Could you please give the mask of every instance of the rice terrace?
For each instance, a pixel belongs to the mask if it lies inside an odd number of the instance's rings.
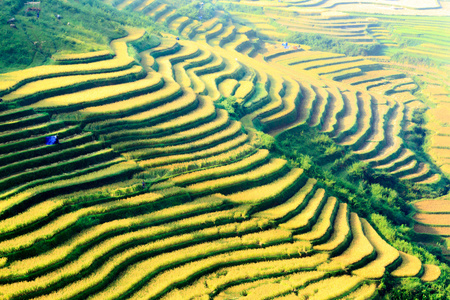
[[[51,0],[0,0],[0,299],[198,299],[450,299],[450,0],[435,0]]]

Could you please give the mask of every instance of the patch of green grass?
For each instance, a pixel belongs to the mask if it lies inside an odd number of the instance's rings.
[[[127,35],[123,25],[147,28],[147,32],[156,33],[161,27],[149,19],[139,18],[136,13],[128,12],[120,12],[98,0],[82,0],[75,2],[65,2],[61,0],[47,0],[42,2],[40,6],[41,10],[39,19],[35,12],[26,12],[21,0],[9,0],[0,3],[0,19],[2,23],[0,27],[0,48],[2,52],[0,59],[0,73],[45,64],[54,63],[51,59],[52,54],[79,53],[109,49],[109,43],[112,39],[116,39]],[[17,20],[15,22],[16,28],[11,28],[5,21],[13,17]],[[57,13],[62,17],[60,19],[56,18]]]

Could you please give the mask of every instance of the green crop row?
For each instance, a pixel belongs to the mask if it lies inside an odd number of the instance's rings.
[[[226,67],[226,63],[221,56],[214,56],[213,60],[209,63],[205,65],[194,68],[193,67],[190,71],[199,77],[200,76],[218,72],[222,70]]]
[[[225,111],[221,110],[216,111],[214,106],[214,104],[199,97],[199,106],[194,110],[184,115],[162,123],[154,125],[151,127],[143,127],[139,123],[139,127],[135,129],[129,123],[126,129],[120,128],[110,128],[110,132],[101,136],[103,140],[111,141],[111,143],[146,138],[159,138],[163,139],[165,137],[170,138],[171,135],[179,135],[183,130],[187,130],[213,122],[216,118],[220,120],[227,119],[228,116]]]
[[[269,154],[267,150],[259,150],[255,154],[234,163],[219,167],[204,170],[177,176],[170,180],[174,182],[178,185],[182,185],[183,186],[196,183],[207,180],[211,180],[216,179],[221,177],[235,174],[239,174],[247,171],[259,166],[264,163],[267,159]]]
[[[29,170],[38,168],[47,165],[55,164],[57,162],[61,162],[67,160],[93,152],[100,151],[103,147],[102,143],[96,142],[91,142],[93,143],[84,144],[80,146],[67,149],[60,151],[56,151],[52,153],[42,156],[36,157],[26,160],[22,160],[15,163],[11,163],[0,168],[0,174],[2,174],[0,177],[4,177],[23,172],[23,170]]]
[[[177,31],[179,33],[181,33],[184,29],[187,26],[194,21],[188,17],[183,17],[183,16],[175,20],[169,24],[169,28],[170,28]]]
[[[92,130],[99,131],[109,126],[115,126],[119,124],[123,124],[142,121],[155,117],[154,122],[159,122],[159,120],[164,113],[160,111],[158,116],[158,110],[164,110],[167,114],[167,105],[172,102],[173,105],[182,104],[179,108],[181,114],[187,105],[190,108],[198,106],[196,96],[189,93],[182,96],[183,92],[175,82],[170,81],[161,88],[143,95],[120,101],[98,106],[86,108],[78,112],[71,114],[62,114],[57,117],[67,120],[81,119],[82,123],[91,123],[89,127]],[[102,111],[107,117],[102,115]]]
[[[45,137],[51,135],[57,135],[59,139],[63,139],[78,133],[80,132],[79,126],[71,126],[69,127],[64,127],[56,131],[50,132],[36,136],[27,137],[23,139],[14,141],[9,143],[0,144],[0,154],[7,154],[24,150],[28,148],[32,148],[41,146],[45,145]]]
[[[205,36],[205,38],[206,42],[207,42],[212,39],[215,38],[224,32],[225,28],[222,23],[218,23],[214,28],[211,28]]]
[[[214,101],[219,100],[221,95],[218,89],[218,85],[222,82],[227,79],[233,79],[240,80],[243,76],[245,71],[242,66],[238,63],[234,61],[230,62],[225,60],[225,68],[220,71],[202,76],[202,79],[208,92],[208,96]]]
[[[336,129],[338,125],[338,119],[343,115],[344,111],[344,102],[340,90],[336,87],[331,87],[326,89],[329,94],[329,102],[333,104],[329,105],[334,109],[328,109],[328,110],[325,116],[324,121],[322,125],[322,131],[326,133],[333,133]]]
[[[213,196],[186,203],[188,197],[182,189],[175,190],[167,195],[163,195],[155,193],[149,193],[85,208],[69,213],[63,214],[55,220],[47,224],[39,230],[1,242],[0,246],[3,253],[20,250],[34,245],[36,241],[43,239],[59,240],[58,235],[73,235],[72,239],[64,240],[49,252],[43,252],[34,256],[15,261],[8,266],[1,275],[1,280],[10,280],[19,281],[29,276],[34,276],[39,272],[72,257],[77,258],[76,250],[86,249],[85,253],[91,251],[87,246],[102,243],[110,246],[112,240],[124,245],[139,238],[153,239],[174,236],[214,225],[233,223],[237,220],[234,210],[224,210],[228,207],[222,199]],[[104,221],[79,232],[81,223],[88,216],[94,216]],[[143,214],[111,221],[111,216],[118,216],[128,209],[133,211],[142,210]],[[162,203],[170,203],[171,207],[159,209]]]
[[[171,233],[180,228],[182,234],[184,229],[190,230],[207,225],[212,226],[215,220],[230,218],[229,210],[219,215],[215,213],[200,217],[196,217],[158,226],[150,227],[116,236],[105,240],[93,248],[85,252],[69,265],[46,274],[33,281],[25,281],[14,283],[8,285],[8,295],[35,295],[44,291],[47,286],[61,286],[60,282],[65,283],[65,287],[54,292],[58,293],[65,292],[73,293],[74,284],[78,292],[83,292],[84,288],[78,290],[81,286],[77,282],[71,283],[75,278],[84,283],[96,282],[96,285],[112,279],[108,275],[112,269],[127,265],[140,258],[148,259],[155,253],[157,258],[166,256],[163,250],[184,247],[174,252],[186,252],[186,250],[209,244],[213,245],[220,244],[221,240],[195,245],[195,243],[204,240],[221,238],[221,234],[214,228],[207,228],[198,231],[170,237]],[[219,226],[223,231],[224,236],[235,235],[238,224],[232,224]],[[242,233],[254,229],[258,224],[254,222],[238,229]],[[90,266],[97,268],[95,276],[81,276],[88,269],[94,269]],[[153,239],[159,236],[169,235],[168,238],[157,240]],[[174,264],[179,263],[180,257],[175,257]],[[159,264],[159,270],[169,267]],[[231,241],[241,238],[232,238],[223,239]],[[75,242],[82,242],[88,235]],[[107,265],[108,272],[104,272]]]
[[[264,130],[268,130],[270,128],[274,128],[282,126],[294,122],[297,118],[297,110],[302,98],[303,98],[302,92],[298,83],[294,81],[291,82],[287,81],[286,84],[285,94],[283,98],[283,109],[275,113],[260,120]],[[311,109],[308,111],[311,112]]]
[[[331,79],[335,81],[341,81],[347,79],[349,79],[355,77],[362,76],[363,74],[362,70],[358,68],[351,68],[353,69],[348,69],[337,72],[330,74]]]
[[[172,155],[145,160],[139,163],[144,167],[153,167],[195,160],[201,159],[222,153],[226,152],[239,146],[248,141],[248,136],[245,134],[241,134],[235,138],[222,143],[211,148],[199,151],[186,154]]]
[[[169,155],[183,154],[187,153],[200,151],[206,149],[211,148],[221,143],[225,142],[234,138],[242,133],[241,128],[242,125],[238,122],[232,122],[229,126],[218,132],[214,134],[207,136],[202,139],[182,144],[171,146],[167,146],[143,149],[132,151],[127,152],[125,156],[131,159],[135,159],[139,160],[153,157],[157,157]],[[137,146],[140,147],[139,143]]]
[[[45,99],[32,105],[34,107],[46,110],[49,110],[55,113],[63,113],[71,112],[88,107],[103,105],[113,103],[119,100],[123,101],[123,100],[152,92],[160,89],[164,84],[164,80],[159,76],[152,76],[152,77],[133,82],[116,85],[112,88],[108,86],[91,89],[78,92],[71,94],[63,95]]]
[[[237,29],[233,26],[229,26],[225,32],[221,35],[219,37],[219,46],[222,47],[226,44],[232,41],[236,36]]]
[[[311,230],[312,225],[317,219],[322,209],[326,202],[326,197],[324,189],[321,188],[317,190],[316,189],[315,193],[304,208],[304,209],[292,218],[283,223],[279,224],[280,227],[287,229],[294,230],[297,232],[305,232]]]
[[[165,67],[168,69],[172,69],[172,65],[189,60],[193,58],[195,58],[199,56],[201,52],[199,48],[194,44],[190,43],[184,43],[176,52],[164,54],[165,55],[159,55],[158,58],[158,63],[159,65],[164,62],[165,64],[169,64],[169,65]],[[166,70],[167,73],[169,73],[173,74],[175,72],[172,70]]]
[[[314,250],[323,251],[329,251],[332,256],[335,256],[341,253],[347,249],[352,239],[352,233],[350,229],[349,222],[349,211],[346,203],[340,203],[336,216],[334,220],[333,228],[333,232],[329,238],[325,243],[319,244],[314,246]]]
[[[146,15],[152,11],[156,8],[161,4],[161,2],[157,0],[152,0],[154,1],[147,1],[140,7],[138,8],[137,6],[137,10],[139,10],[144,14]]]
[[[115,131],[127,129],[140,128],[144,125],[147,126],[151,126],[159,123],[165,120],[168,115],[169,115],[175,118],[196,110],[199,104],[198,98],[196,98],[194,94],[188,93],[190,94],[181,95],[183,90],[179,89],[176,93],[170,95],[166,98],[157,99],[155,100],[171,101],[172,99],[176,99],[175,101],[166,103],[158,107],[147,110],[145,106],[136,106],[131,110],[123,113],[123,118],[113,118],[108,120],[96,122],[87,125],[88,128],[100,134],[105,134],[112,133]],[[181,106],[178,109],[170,104],[176,104]],[[134,103],[130,101],[130,105],[134,105]],[[125,116],[128,114],[132,114],[129,116]],[[150,100],[152,98],[146,98]],[[120,117],[122,115],[116,115]],[[153,120],[152,117],[156,117]]]
[[[389,121],[394,113],[399,109],[397,104],[393,106],[383,106],[384,111],[378,110],[378,116],[379,114],[378,120],[375,120],[373,127],[377,128],[376,130],[378,133],[378,138],[375,140],[368,143],[362,145],[360,149],[354,152],[356,156],[361,159],[367,159],[376,155],[386,144],[385,132],[389,125]]]
[[[31,108],[24,108],[20,107],[22,108],[7,110],[5,111],[0,114],[0,122],[4,123],[7,122],[13,122],[18,119],[27,117],[35,114],[35,111]]]
[[[323,128],[325,122],[325,118],[327,114],[330,109],[330,97],[331,99],[329,92],[325,88],[321,87],[311,87],[311,91],[308,86],[307,86],[304,91],[301,92],[305,93],[304,98],[309,98],[315,95],[316,99],[315,103],[317,103],[311,112],[311,116],[309,119],[308,125],[311,127],[316,127]]]
[[[122,150],[148,146],[155,147],[172,146],[177,144],[181,144],[205,138],[222,130],[229,126],[229,120],[227,115],[221,110],[218,113],[218,117],[213,120],[200,124],[199,122],[196,127],[170,134],[154,138],[147,138],[144,136],[132,136],[112,144],[113,148],[118,151],[124,151]]]
[[[405,74],[399,72],[394,70],[377,70],[373,71],[369,71],[367,72],[362,76],[357,77],[350,79],[344,80],[345,83],[348,83],[352,85],[358,85],[366,83],[371,82],[377,81],[381,79],[395,79],[404,78]]]
[[[206,242],[195,244],[212,236],[217,238],[219,232],[214,228],[209,228],[193,233],[170,237],[165,239],[149,242],[121,251],[114,251],[113,255],[100,265],[94,274],[80,278],[79,271],[91,265],[94,261],[102,258],[104,254],[122,243],[122,236],[104,242],[79,258],[76,263],[65,269],[65,273],[53,272],[38,281],[22,284],[24,291],[17,290],[16,293],[30,292],[38,287],[41,289],[50,283],[54,285],[61,280],[68,281],[65,286],[49,295],[45,295],[47,298],[60,297],[70,297],[69,295],[88,293],[92,295],[99,285],[103,286],[110,281],[114,280],[123,282],[120,287],[114,287],[115,284],[109,285],[107,289],[95,296],[102,298],[107,294],[120,293],[127,289],[130,283],[141,280],[140,274],[148,274],[154,276],[167,269],[188,262],[193,259],[208,257],[212,255],[231,250],[235,248],[239,249],[244,245],[251,245],[255,242],[255,238],[246,238],[246,234],[242,237],[223,238],[217,241]],[[256,222],[247,221],[237,231],[236,224],[222,226],[225,234],[236,234],[236,231],[243,233],[259,226]],[[137,275],[133,269],[129,269],[117,278],[112,278],[110,274],[134,263],[142,265],[153,261],[152,267],[140,269]],[[78,280],[70,284],[70,277],[74,277]],[[176,249],[169,254],[163,252],[171,252],[164,249]],[[129,272],[137,276],[129,278]],[[148,228],[143,233],[150,232],[152,228]],[[134,238],[128,234],[127,238]],[[173,229],[165,227],[166,230]],[[139,231],[135,235],[140,235]]]
[[[358,103],[358,111],[362,114],[358,119],[358,128],[354,135],[349,136],[340,144],[350,146],[352,150],[360,149],[361,146],[373,132],[374,125],[375,119],[372,112],[376,109],[376,105],[374,101],[372,101],[372,96],[369,94],[363,94],[357,93]]]
[[[0,180],[0,190],[3,191],[8,190],[25,182],[28,184],[32,184],[34,180],[50,177],[69,172],[74,170],[86,168],[92,164],[104,162],[113,159],[117,155],[110,149],[107,149],[83,155],[66,161],[54,162],[51,164],[38,167],[34,169],[8,176]]]
[[[267,182],[276,178],[287,171],[285,160],[277,159],[272,159],[271,161],[245,173],[228,176],[189,185],[187,188],[191,194],[195,195],[209,193],[219,193],[227,194],[231,192],[236,193],[237,191],[249,189],[262,183]]]
[[[324,242],[328,240],[331,235],[332,231],[334,230],[332,225],[339,207],[339,203],[335,197],[329,197],[322,210],[318,216],[315,224],[311,226],[310,231],[305,233],[294,236],[294,239],[303,240],[307,240],[314,244],[319,244]]]
[[[202,23],[201,23],[196,20],[193,21],[193,22],[184,28],[182,33],[182,35],[185,31],[184,36],[187,36],[188,39],[193,39],[196,35],[198,33],[198,29],[202,26]]]
[[[113,55],[110,50],[102,50],[104,51],[99,51],[83,53],[79,54],[72,54],[57,56],[58,57],[53,56],[52,58],[59,64],[70,64],[89,63],[104,60],[112,59],[114,57],[114,53]]]
[[[157,21],[164,15],[168,13],[172,10],[172,8],[166,5],[161,9],[158,10],[153,13],[153,18],[156,22]]]
[[[275,58],[289,54],[301,51],[303,51],[303,49],[299,48],[298,49],[294,49],[284,50],[284,49],[275,53],[267,55],[264,56],[264,60],[267,61],[269,61]]]
[[[298,252],[302,246],[293,244],[285,244],[263,248],[260,248],[270,241],[279,243],[288,239],[284,233],[274,230],[265,232],[260,235],[268,234],[272,235],[266,241],[258,239],[259,233],[251,237],[243,235],[242,241],[238,244],[233,242],[228,245],[227,253],[220,254],[200,260],[188,263],[172,270],[161,273],[147,283],[137,292],[133,295],[132,299],[139,299],[146,295],[154,299],[158,298],[166,293],[175,285],[187,282],[213,270],[223,267],[266,259],[286,257],[290,255],[295,255],[289,248],[295,248]],[[139,280],[152,270],[156,268],[159,264],[144,272],[130,272],[127,274],[105,293],[98,294],[96,299],[101,299],[106,296],[116,296],[124,293]],[[202,245],[205,249],[202,251],[209,250],[217,253],[212,245]],[[155,261],[149,260],[140,264],[140,266],[146,266]],[[187,254],[190,258],[195,252]],[[253,249],[257,244],[259,249]],[[244,250],[239,250],[243,248],[248,248]],[[121,290],[116,290],[119,286]]]
[[[245,34],[241,34],[238,38],[238,39],[228,44],[233,49],[238,52],[242,52],[253,44],[251,42]]]
[[[390,119],[388,123],[388,130],[385,131],[384,148],[382,154],[376,153],[379,154],[367,160],[370,164],[376,163],[381,164],[385,164],[391,161],[401,153],[403,146],[403,141],[400,135],[405,121],[404,117],[404,113],[405,107],[402,103],[397,103],[398,107],[394,115]]]
[[[354,269],[366,265],[368,261],[373,260],[376,253],[372,245],[366,237],[365,237],[359,217],[353,212],[351,215],[350,221],[353,238],[350,244],[346,250],[338,256],[333,257],[330,262],[325,263],[318,267],[319,270],[327,270],[329,271],[347,269]]]
[[[284,222],[289,219],[298,212],[303,210],[309,201],[312,193],[315,189],[315,187],[317,180],[309,178],[303,187],[302,187],[291,197],[285,202],[274,207],[258,212],[253,216],[260,218],[267,218],[272,220],[276,220],[280,222]]]
[[[232,194],[227,196],[232,202],[239,203],[254,203],[258,205],[252,209],[256,210],[263,210],[273,205],[275,201],[281,202],[291,197],[298,190],[298,186],[304,185],[306,180],[302,169],[293,169],[284,176],[271,183]]]
[[[305,271],[326,260],[327,254],[317,254],[312,256],[299,258],[275,260],[241,264],[237,266],[222,268],[212,273],[202,276],[190,285],[176,291],[171,291],[163,299],[170,300],[179,299],[180,296],[186,299],[194,299],[195,297],[208,296],[212,298],[216,295],[218,299],[237,297],[244,295],[250,299],[267,299],[283,293],[288,290],[292,290],[294,285],[301,286],[309,282],[323,277],[327,273],[318,271]],[[279,283],[276,288],[275,283]]]
[[[366,60],[361,61],[349,62],[336,65],[326,66],[317,68],[312,72],[315,72],[320,75],[330,75],[335,73],[339,73],[346,70],[352,70],[356,68],[363,70],[366,72],[369,71],[379,70],[381,69],[381,65],[375,62],[370,61]]]
[[[49,98],[69,93],[74,93],[81,90],[90,89],[104,85],[115,85],[135,81],[142,79],[146,76],[145,70],[139,66],[134,66],[129,69],[116,72],[91,75],[80,75],[52,78],[30,83],[19,89],[10,95],[15,96],[15,92],[19,93],[20,97],[15,97],[13,101],[19,105],[30,105],[46,98]],[[52,89],[52,85],[56,86]]]
[[[0,157],[0,165],[6,165],[17,162],[23,160],[45,155],[50,154],[56,151],[59,151],[73,147],[79,146],[79,145],[93,141],[93,135],[90,133],[83,133],[70,137],[69,135],[66,139],[62,139],[59,144],[55,145],[45,145],[45,139],[39,140],[39,143],[34,145],[34,147],[28,148],[22,150],[18,150],[14,152],[10,152],[1,156]]]
[[[180,66],[186,70],[199,67],[211,63],[214,58],[213,54],[209,51],[205,50],[202,50],[202,54],[194,58],[187,60],[186,61],[181,63]]]
[[[73,191],[88,187],[92,187],[93,183],[98,184],[112,180],[134,173],[138,170],[136,163],[132,162],[121,162],[124,160],[119,158],[114,160],[94,165],[84,169],[78,170],[72,172],[34,181],[14,188],[0,196],[5,200],[1,202],[2,215],[9,215],[15,208],[22,207],[26,207],[31,203],[39,203],[48,198],[69,193]]]
[[[364,281],[364,279],[358,276],[343,275],[331,277],[314,283],[309,285],[303,289],[299,290],[297,294],[301,297],[305,299],[335,299],[347,294],[358,288]],[[334,287],[331,289],[328,287]]]
[[[394,160],[384,165],[380,165],[376,167],[375,168],[375,169],[384,171],[385,172],[389,172],[389,173],[399,168],[399,167],[408,163],[415,158],[415,154],[410,149],[406,148],[405,148],[399,156]]]
[[[344,102],[344,110],[342,118],[337,122],[340,123],[337,131],[333,139],[338,143],[342,142],[343,139],[350,135],[354,134],[358,129],[358,121],[361,117],[361,112],[359,109],[358,100],[356,92],[343,92],[342,94]]]
[[[36,113],[31,115],[30,115],[22,117],[22,118],[11,120],[7,122],[0,123],[0,132],[15,130],[19,128],[21,128],[36,125],[44,122],[48,122],[49,120],[49,115],[45,113]]]
[[[13,130],[0,133],[0,144],[6,143],[10,143],[17,140],[23,140],[23,139],[38,135],[46,134],[57,131],[62,129],[66,125],[61,121],[48,121],[50,122],[42,123],[38,124],[16,130]]]
[[[385,274],[386,268],[390,268],[398,266],[401,261],[398,251],[379,236],[379,235],[371,225],[365,219],[361,219],[365,235],[373,246],[376,252],[376,259],[363,267],[352,272],[353,274],[370,279],[377,279],[381,278]]]
[[[157,58],[161,56],[164,56],[176,53],[176,52],[180,51],[181,47],[181,45],[177,42],[173,42],[173,44],[163,45],[161,45],[157,47],[154,49],[150,50],[150,55],[156,59]]]
[[[264,88],[262,84],[258,83],[257,83],[255,87],[255,92],[252,97],[252,98],[245,102],[243,106],[244,111],[247,115],[255,111],[264,106],[270,102],[270,98],[268,93],[266,89]]]
[[[269,75],[268,76],[270,79],[271,84],[270,85],[269,95],[272,100],[270,104],[261,109],[258,113],[258,118],[261,119],[276,113],[283,109],[283,104],[282,97],[285,93],[285,88],[286,88],[284,80],[282,78],[278,77],[275,78]]]

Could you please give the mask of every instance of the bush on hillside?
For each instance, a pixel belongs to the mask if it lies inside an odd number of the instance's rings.
[[[42,2],[40,6],[41,10],[39,20],[34,12],[29,16],[24,15],[24,1],[16,0],[7,0],[0,3],[0,18],[2,22],[0,26],[0,48],[3,52],[0,56],[0,73],[45,64],[51,63],[50,57],[56,53],[81,53],[109,49],[109,43],[112,39],[116,39],[127,35],[122,26],[146,28],[147,32],[152,33],[160,31],[162,25],[155,24],[153,20],[141,18],[132,13],[125,11],[118,11],[113,7],[105,4],[99,0],[81,0],[74,2],[58,0],[47,0]],[[12,28],[5,22],[13,16],[16,20],[15,24],[17,29]],[[155,38],[151,38],[144,43],[149,44]],[[61,19],[56,18],[57,14],[62,15]]]
[[[226,2],[217,4],[217,9],[223,10],[226,11],[230,11],[248,13],[259,15],[263,15],[264,14],[264,10],[261,6],[242,5],[230,3],[224,3]]]
[[[435,61],[428,57],[409,54],[402,52],[396,52],[391,58],[391,60],[396,62],[409,64],[412,65],[418,65],[436,67],[440,65]]]
[[[200,20],[206,20],[210,19],[214,17],[216,8],[213,4],[208,2],[206,4],[202,1],[195,1],[193,2],[183,6],[179,9],[176,11],[181,15],[186,16],[193,19]],[[203,5],[200,3],[204,3]]]
[[[330,37],[325,35],[309,33],[290,33],[286,39],[286,41],[293,43],[307,45],[311,47],[311,50],[327,51],[344,54],[348,56],[357,56],[378,55],[381,50],[381,46],[378,44],[368,44],[362,45],[348,42],[344,40]]]
[[[141,52],[155,47],[160,44],[160,40],[157,36],[149,34],[148,32],[144,32],[146,33],[139,39],[132,42],[131,43],[132,46],[139,52]]]

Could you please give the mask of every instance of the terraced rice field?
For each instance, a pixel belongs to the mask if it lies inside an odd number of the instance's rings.
[[[357,73],[350,75],[339,83],[327,81],[327,90],[323,91],[322,87],[312,83],[313,89],[304,94],[311,98],[310,107],[299,105],[302,111],[309,110],[316,115],[307,115],[294,124],[308,123],[311,125],[320,124],[323,131],[328,133],[339,143],[346,146],[354,151],[355,155],[378,169],[383,169],[403,180],[409,180],[426,183],[437,182],[441,179],[430,169],[428,164],[420,164],[409,155],[402,159],[398,158],[399,153],[409,153],[403,146],[401,134],[401,124],[412,117],[404,113],[405,107],[411,99],[416,99],[409,91],[398,93],[393,90],[401,84],[412,81],[403,74],[393,70],[383,70],[381,66],[374,63],[370,63],[381,70],[373,70],[362,72],[360,68]],[[350,59],[343,56],[320,52],[301,51],[292,53],[287,52],[279,54],[269,61],[283,67],[286,72],[292,69],[305,76],[314,73],[325,79],[328,74],[321,75],[320,70],[333,67],[347,69],[352,69],[355,58]],[[368,88],[368,85],[380,79],[385,81],[383,90],[376,91]],[[281,131],[275,129],[272,133],[276,134]],[[415,168],[410,168],[408,164],[414,164]],[[321,91],[322,96],[314,91]],[[390,108],[385,106],[389,102]]]
[[[262,149],[253,131],[257,126],[274,135],[297,125],[315,126],[355,151],[361,159],[380,166],[394,162],[390,169],[393,174],[416,158],[400,163],[395,156],[405,149],[399,132],[404,118],[403,105],[387,95],[372,93],[357,84],[372,80],[365,77],[354,80],[353,84],[329,80],[313,70],[328,67],[331,55],[309,53],[313,58],[304,65],[291,63],[308,57],[307,51],[297,51],[264,58],[257,55],[257,39],[249,27],[219,23],[199,24],[188,18],[174,15],[166,19],[170,28],[190,37],[191,41],[166,38],[159,46],[139,54],[141,67],[127,53],[127,43],[143,36],[143,30],[131,30],[129,37],[111,42],[115,58],[70,65],[37,67],[36,72],[0,74],[5,101],[22,107],[0,111],[0,159],[1,163],[0,194],[0,292],[4,298],[60,299],[72,297],[154,299],[186,299],[190,297],[227,299],[238,294],[254,299],[294,298],[298,296],[328,298],[370,297],[376,293],[373,281],[382,278],[385,271],[400,276],[420,276],[425,281],[436,280],[440,274],[439,267],[422,264],[418,258],[399,252],[382,239],[366,220],[351,212],[346,204],[327,194],[327,189],[299,168],[290,168],[286,160],[271,157],[269,151]],[[92,70],[103,76],[112,72],[144,73],[124,82],[113,82],[101,87],[80,84],[89,79],[76,77],[81,71]],[[229,112],[215,105],[223,94],[235,95],[244,114],[239,120],[231,120]],[[137,4],[136,9],[154,17],[168,9],[148,1]],[[410,180],[420,182],[434,175],[433,170],[423,175],[423,168],[401,172]],[[42,91],[42,98],[27,104],[20,102],[21,89]],[[46,91],[36,83],[54,76],[62,80]],[[44,145],[47,135],[58,135],[59,145]],[[350,59],[338,55],[332,63],[346,65]],[[96,188],[104,188],[108,193],[95,196]],[[79,83],[76,93],[65,87]],[[135,2],[122,2],[123,8]]]
[[[438,199],[422,200],[414,202],[414,207],[417,212],[414,214],[413,218],[415,222],[414,230],[419,233],[426,234],[441,236],[445,238],[450,236],[450,201],[447,196],[445,196]],[[447,253],[449,249],[444,246],[442,249],[444,254]]]

